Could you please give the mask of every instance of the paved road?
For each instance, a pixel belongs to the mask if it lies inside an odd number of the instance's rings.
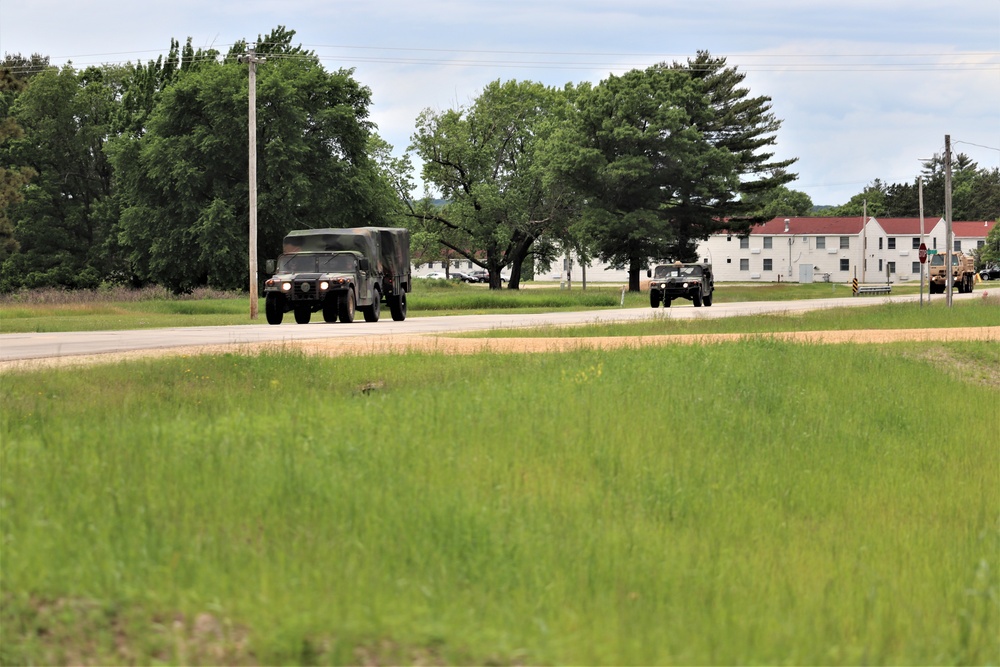
[[[685,303],[668,309],[634,308],[536,314],[498,314],[410,318],[403,322],[395,322],[387,317],[378,323],[328,324],[317,320],[305,326],[287,322],[278,327],[263,323],[212,327],[188,327],[141,330],[7,334],[0,335],[0,362],[67,356],[89,355],[193,346],[255,343],[368,336],[374,335],[433,334],[546,325],[567,325],[667,317],[678,319],[713,318],[779,312],[798,312],[844,306],[857,306],[919,300],[919,295],[889,297],[873,296],[791,301],[724,303],[696,309]],[[973,294],[954,295],[956,300],[977,297]]]

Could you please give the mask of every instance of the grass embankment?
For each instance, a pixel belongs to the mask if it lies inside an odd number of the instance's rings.
[[[0,661],[5,664],[441,663],[500,664],[995,664],[999,661],[1000,517],[998,388],[954,371],[997,357],[994,344],[803,346],[759,339],[721,345],[560,354],[450,357],[417,354],[364,358],[316,358],[290,353],[167,358],[79,369],[8,373],[0,377],[0,525],[3,550]]]
[[[253,324],[249,317],[249,296],[206,292],[177,298],[161,288],[135,291],[126,290],[62,292],[51,290],[21,293],[0,298],[0,333],[52,332],[159,328],[181,326],[211,326]],[[481,285],[470,285],[438,280],[416,280],[412,294],[408,295],[409,317],[461,314],[483,314],[492,312],[531,313],[565,310],[616,308],[622,305],[621,286],[592,285],[586,289],[563,290],[553,287],[492,291]],[[842,297],[850,295],[850,286],[836,284],[789,284],[720,285],[716,293],[716,303],[747,301]],[[624,308],[648,307],[648,293],[625,293]],[[256,323],[263,325],[263,299],[259,299],[260,316]],[[910,285],[899,289],[913,291]]]

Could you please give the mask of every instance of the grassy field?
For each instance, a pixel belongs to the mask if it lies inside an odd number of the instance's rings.
[[[186,297],[174,297],[164,290],[153,288],[145,291],[68,292],[46,291],[10,295],[0,298],[0,333],[11,333],[141,329],[181,326],[211,326],[249,324],[249,296],[233,294],[202,293]],[[482,286],[434,280],[418,280],[408,300],[409,317],[458,314],[481,314],[493,312],[532,313],[565,310],[616,308],[622,305],[621,286],[592,285],[586,289],[559,290],[558,286],[492,291]],[[716,303],[769,300],[818,299],[850,296],[850,286],[835,284],[786,284],[720,285],[716,293]],[[648,293],[625,293],[624,307],[648,307]],[[895,294],[917,293],[915,286],[907,285],[895,288]],[[258,303],[261,313],[257,323],[264,324],[262,298]]]
[[[559,354],[318,358],[287,352],[167,358],[73,369],[0,374],[0,664],[997,664],[1000,627],[1000,384],[961,369],[997,362],[995,343],[806,346],[759,339],[727,344]]]

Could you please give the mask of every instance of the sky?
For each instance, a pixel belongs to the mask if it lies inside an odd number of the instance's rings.
[[[0,53],[47,55],[55,65],[145,62],[167,52],[172,38],[225,53],[236,40],[252,41],[280,25],[296,32],[293,42],[315,52],[327,69],[353,68],[355,78],[372,91],[371,119],[399,155],[408,148],[417,115],[424,109],[439,111],[468,106],[491,80],[530,80],[553,86],[593,82],[665,61],[684,61],[703,49],[743,71],[752,96],[770,96],[774,115],[783,121],[774,150],[778,159],[799,158],[791,170],[800,176],[789,187],[807,193],[816,205],[842,205],[876,179],[889,183],[913,182],[921,170],[921,160],[944,152],[946,134],[951,136],[953,153],[964,153],[984,168],[1000,167],[1000,0],[703,0],[364,0],[172,0],[168,3],[109,0],[0,0]]]

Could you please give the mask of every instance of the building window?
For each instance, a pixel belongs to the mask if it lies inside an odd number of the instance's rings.
[[[932,249],[937,249],[937,239],[938,238],[934,237],[932,239]]]
[[[743,249],[748,249],[749,247],[749,238],[747,237],[742,237],[744,238],[740,238],[740,248]]]
[[[880,237],[878,240],[878,249],[881,250],[883,249],[883,238]]]
[[[956,252],[960,252],[962,248],[961,245],[961,241],[957,239],[954,242],[954,251]]]
[[[840,249],[850,249],[850,236],[841,236],[839,241],[839,245]]]
[[[893,261],[889,261],[891,262],[887,262],[887,274],[890,275],[895,275],[896,271],[896,263]]]
[[[840,262],[840,271],[849,271],[849,260],[847,259],[841,259]]]
[[[878,261],[878,270],[880,273],[883,269],[883,261],[884,260],[880,259]]]
[[[826,237],[822,236],[818,236],[816,239],[816,249],[825,249],[826,245],[825,240],[826,242]]]
[[[773,237],[764,237],[763,240],[763,248],[766,249],[772,249]]]
[[[920,237],[913,237],[912,240],[912,249],[919,249],[920,243]]]
[[[772,259],[770,258],[767,258],[763,259],[763,270],[766,271],[771,271],[772,269]]]
[[[726,262],[727,264],[731,264],[732,262],[731,258],[727,258]]]
[[[920,263],[919,261],[914,261],[913,263],[912,261],[911,273],[914,274],[918,274],[921,272]]]
[[[887,249],[890,250],[895,250],[896,248],[896,238],[894,237],[889,237],[887,240]]]
[[[749,259],[745,258],[741,259],[740,260],[740,270],[743,271],[749,271]]]
[[[731,235],[727,235],[727,242],[731,242],[732,238],[732,236]]]
[[[983,240],[978,240],[977,243],[977,248],[981,248],[985,245],[985,241]]]

